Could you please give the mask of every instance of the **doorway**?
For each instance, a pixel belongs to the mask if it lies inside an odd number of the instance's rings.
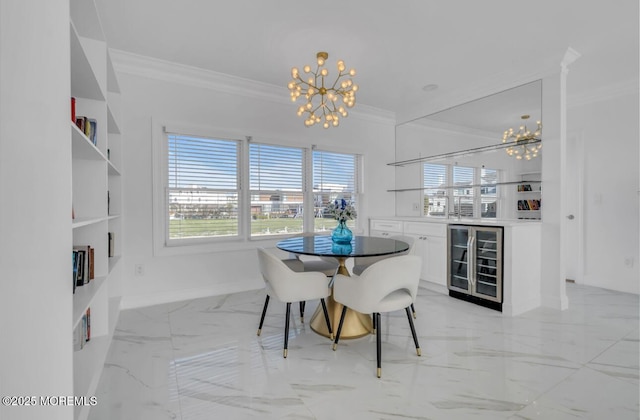
[[[584,149],[582,137],[579,133],[568,133],[567,139],[565,196],[566,200],[566,220],[564,224],[565,243],[565,280],[582,284],[584,273],[584,159]]]

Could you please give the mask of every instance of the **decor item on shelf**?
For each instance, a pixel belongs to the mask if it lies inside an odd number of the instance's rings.
[[[307,79],[303,79],[297,67],[293,67],[291,73],[293,79],[288,85],[293,103],[302,95],[306,98],[307,103],[299,107],[297,113],[299,117],[306,113],[304,124],[308,127],[321,122],[324,128],[339,126],[340,115],[345,118],[348,114],[345,107],[352,108],[355,104],[355,94],[359,86],[350,78],[356,75],[355,69],[346,70],[345,63],[341,59],[337,63],[338,76],[332,83],[325,83],[325,78],[330,74],[324,65],[328,57],[328,52],[317,52],[317,67],[315,71],[311,71],[311,66],[307,65],[303,66],[303,72],[310,75]],[[336,102],[340,97],[345,106],[337,105]]]
[[[540,137],[541,135],[542,126],[541,121],[537,121],[537,128],[535,132],[531,132],[526,126],[526,120],[531,117],[528,115],[524,115],[520,118],[524,121],[517,132],[512,128],[510,128],[504,132],[503,136],[502,143],[506,143],[511,140],[515,144],[506,148],[506,153],[510,156],[515,156],[517,160],[523,159],[530,160],[530,159],[538,156],[538,153],[542,146]]]
[[[332,231],[332,238],[335,243],[342,244],[347,244],[351,242],[352,236],[352,231],[346,226],[346,221],[355,218],[357,214],[353,205],[343,198],[341,199],[337,199],[327,207],[327,212],[333,215],[335,219],[339,222],[337,227]]]

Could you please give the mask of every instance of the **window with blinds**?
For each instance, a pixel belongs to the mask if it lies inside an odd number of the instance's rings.
[[[423,167],[424,206],[424,215],[431,216],[446,216],[447,208],[447,190],[443,187],[446,187],[448,182],[447,177],[447,165],[439,164],[433,164],[425,163]]]
[[[482,218],[497,218],[497,186],[495,185],[498,181],[498,171],[494,169],[481,168],[481,180],[480,195],[481,201],[480,205],[481,215]]]
[[[304,149],[255,143],[249,143],[249,168],[251,229],[251,236],[277,235],[289,233],[299,233],[303,232],[304,172]]]
[[[358,166],[359,162],[358,156],[353,154],[345,154],[314,150],[312,154],[312,177],[314,201],[314,231],[322,231],[334,226],[334,222],[327,223],[326,219],[334,216],[325,213],[325,209],[329,204],[337,199],[344,199],[357,209],[357,195],[359,191],[359,170]],[[347,221],[347,226],[355,227],[356,219]]]
[[[168,134],[166,205],[168,227],[167,242],[226,236],[238,236],[238,170],[239,142],[231,140],[224,140],[173,134]]]

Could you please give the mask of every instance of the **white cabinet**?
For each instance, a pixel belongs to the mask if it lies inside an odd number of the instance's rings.
[[[74,395],[81,396],[94,395],[117,320],[120,302],[120,284],[121,196],[121,136],[119,126],[119,89],[96,9],[93,1],[70,0],[70,47],[71,73],[70,96],[75,105],[75,118],[70,117],[72,162],[73,245],[93,247],[93,279],[76,287],[73,297],[73,316],[70,327],[75,335],[83,330],[84,319],[90,309],[90,338],[81,349],[74,351],[73,358]],[[88,418],[89,406],[78,406],[75,410],[75,419]],[[90,121],[92,128],[84,130],[83,124]]]
[[[440,286],[446,287],[447,282],[446,275],[446,261],[447,257],[446,248],[446,233],[447,225],[442,223],[416,222],[404,222],[404,235],[414,239],[414,251],[415,255],[422,256],[423,260],[421,279],[431,282]]]
[[[404,234],[403,233],[403,222],[395,220],[370,220],[370,236],[381,237],[390,237]]]

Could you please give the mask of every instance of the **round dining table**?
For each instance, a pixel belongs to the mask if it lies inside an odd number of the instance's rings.
[[[338,265],[336,273],[348,276],[350,275],[345,263],[348,258],[357,257],[389,256],[403,253],[409,250],[409,246],[406,242],[390,238],[363,236],[354,236],[349,244],[341,244],[333,242],[330,235],[305,235],[291,237],[276,243],[277,248],[287,252],[299,255],[307,255],[328,258],[336,258]],[[348,308],[341,332],[341,339],[358,338],[369,334],[373,332],[371,314],[363,314]],[[310,320],[311,330],[323,336],[330,337],[321,308],[319,306]],[[335,333],[342,310],[343,305],[335,301],[332,295],[325,299],[332,327]]]

